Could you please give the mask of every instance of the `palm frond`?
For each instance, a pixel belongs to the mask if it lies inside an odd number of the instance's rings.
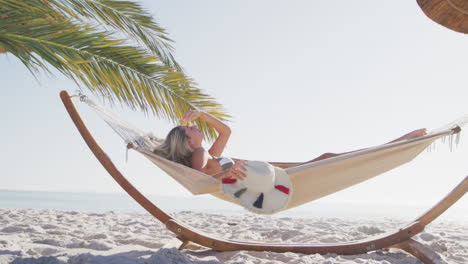
[[[214,99],[201,91],[190,78],[166,65],[157,57],[153,56],[147,49],[126,45],[124,40],[112,39],[109,34],[88,25],[72,23],[73,21],[59,16],[57,11],[25,4],[29,2],[42,2],[35,0],[24,0],[20,5],[14,5],[16,1],[0,0],[0,46],[22,61],[35,74],[41,70],[47,71],[50,66],[76,81],[79,86],[84,85],[94,94],[104,97],[112,103],[118,102],[125,104],[134,109],[140,109],[168,119],[175,122],[180,119],[184,112],[193,109],[199,109],[208,112],[225,121],[229,117]],[[199,127],[211,140],[216,134],[214,129],[203,122],[198,122]]]
[[[100,22],[119,32],[122,32],[132,39],[146,46],[156,56],[160,58],[164,64],[177,70],[182,72],[182,68],[175,60],[173,54],[172,40],[167,36],[167,32],[155,22],[151,15],[146,12],[139,4],[131,1],[103,0],[54,0],[50,2],[53,6],[66,14],[78,14],[82,17]]]

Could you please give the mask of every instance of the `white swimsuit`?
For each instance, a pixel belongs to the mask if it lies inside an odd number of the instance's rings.
[[[234,165],[234,161],[230,158],[226,157],[218,157],[220,158],[216,158],[216,159],[219,163],[222,168],[222,171],[224,171],[230,168]]]

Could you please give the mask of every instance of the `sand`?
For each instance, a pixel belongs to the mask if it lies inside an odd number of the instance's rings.
[[[345,263],[349,264],[360,263],[421,263],[420,261],[402,251],[395,249],[387,251],[380,250],[365,254],[346,256],[333,254],[321,255],[317,254],[311,255],[288,253],[256,252],[250,251],[218,252],[204,248],[192,248],[179,251],[171,246],[175,240],[174,235],[165,229],[163,225],[148,214],[113,212],[96,213],[92,212],[25,209],[0,209],[0,263],[71,263],[75,264],[86,263],[106,264],[115,263],[229,263]],[[365,238],[398,228],[406,224],[402,221],[389,219],[374,221],[341,219],[274,217],[251,215],[233,216],[188,212],[179,212],[175,217],[205,232],[229,239],[292,243],[327,243],[352,241]],[[434,222],[414,239],[434,249],[447,263],[468,263],[468,223],[442,222]]]

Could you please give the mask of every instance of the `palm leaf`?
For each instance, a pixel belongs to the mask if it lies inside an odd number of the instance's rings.
[[[190,78],[168,66],[146,49],[138,47],[126,45],[123,40],[111,39],[109,34],[86,24],[76,24],[73,20],[65,19],[58,11],[42,6],[36,8],[38,0],[26,0],[15,6],[16,1],[0,0],[0,46],[19,59],[35,74],[41,70],[47,71],[50,66],[76,81],[79,86],[84,85],[94,94],[104,97],[112,103],[119,102],[127,105],[134,109],[139,109],[174,121],[179,120],[184,112],[193,109],[199,109],[212,114],[223,121],[228,117],[217,102],[199,89]],[[211,139],[215,136],[215,130],[203,122],[198,122],[201,130]],[[36,3],[28,6],[29,1]]]
[[[99,21],[115,30],[124,33],[132,39],[146,46],[153,54],[161,59],[163,63],[170,67],[174,68],[178,71],[182,71],[181,67],[175,60],[172,54],[174,48],[170,45],[173,41],[167,36],[165,29],[161,28],[143,8],[137,3],[129,1],[103,0],[54,0],[50,2],[54,7],[66,14],[77,14],[84,18],[96,21]]]

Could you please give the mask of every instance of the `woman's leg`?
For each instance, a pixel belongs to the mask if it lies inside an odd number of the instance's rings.
[[[424,128],[422,129],[415,130],[404,135],[403,136],[391,141],[385,144],[387,144],[397,142],[403,140],[411,139],[414,138],[426,135],[426,129]],[[325,159],[353,152],[356,152],[354,151],[350,151],[352,152],[338,153],[325,153],[316,158],[303,163],[301,164],[304,164],[314,162]],[[359,149],[362,150],[364,149]],[[360,150],[355,150],[358,151]]]

